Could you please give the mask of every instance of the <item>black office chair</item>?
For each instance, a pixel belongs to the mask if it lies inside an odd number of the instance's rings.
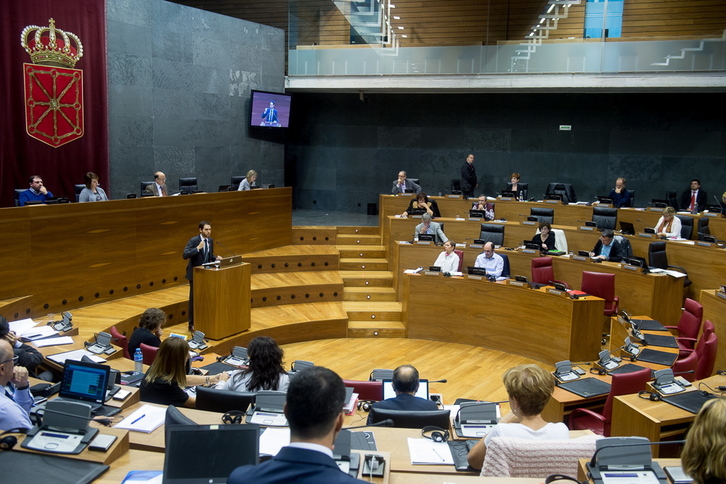
[[[553,225],[554,221],[554,209],[550,208],[532,207],[530,210],[530,216],[536,217],[539,222],[547,222]]]
[[[154,185],[155,181],[153,180],[151,181],[140,181],[140,195],[143,197],[148,196],[152,196],[156,195],[155,193],[148,191],[146,191],[146,188],[150,185]]]
[[[239,187],[242,182],[246,177],[247,176],[231,176],[230,191],[236,191],[240,188]]]
[[[18,205],[19,207],[19,195],[23,192],[27,190],[27,188],[21,189],[16,189],[18,188],[14,189],[14,199],[16,208]]]
[[[296,360],[292,362],[291,367],[291,372],[293,373],[298,372],[304,369],[312,367],[316,365],[311,361],[301,360]]]
[[[180,193],[184,194],[193,193],[199,191],[198,184],[198,177],[184,177],[179,179],[179,185]]]
[[[709,217],[700,217],[698,220],[698,227],[697,225],[698,234],[703,234],[710,235],[709,221]]]
[[[74,184],[75,200],[78,204],[79,200],[80,194],[85,187],[86,189],[86,184]]]
[[[394,370],[390,369],[373,369],[369,377],[369,381],[380,380],[393,380],[393,374]]]
[[[419,179],[420,178],[407,178],[407,179],[420,186]]]
[[[461,180],[459,179],[451,179],[451,194],[462,194],[461,185]]]
[[[622,205],[622,207],[634,207],[635,205],[635,190],[628,190],[630,194],[630,198],[628,202],[627,203]]]
[[[222,390],[198,386],[196,389],[196,400],[195,407],[196,409],[225,413],[231,410],[246,411],[250,404],[255,402],[256,393],[248,392],[242,392],[227,390]]]
[[[685,288],[693,283],[688,279],[687,272],[684,268],[679,266],[669,265],[666,252],[666,241],[658,241],[649,243],[648,252],[648,266],[663,269],[669,269],[676,270],[685,274],[684,283]]]
[[[510,262],[507,254],[500,253],[499,255],[503,258],[503,271],[502,269],[501,277],[503,277],[507,278],[511,277]]]
[[[450,410],[411,411],[403,410],[377,409],[374,407],[370,410],[371,423],[375,423],[389,419],[393,420],[393,427],[404,428],[422,429],[427,426],[433,426],[445,429],[448,429],[450,425]]]
[[[626,257],[633,257],[633,251],[632,246],[629,239],[621,235],[615,235],[614,238],[620,245],[623,249]]]
[[[675,214],[680,219],[682,227],[681,228],[681,232],[680,237],[686,239],[691,239],[692,237],[694,225],[694,218],[686,215],[681,215]]]
[[[676,191],[666,191],[665,196],[666,200],[668,201],[668,205],[672,207],[676,210],[678,210],[677,193]]]
[[[598,207],[593,207],[593,214],[592,219],[600,230],[605,229],[609,229],[614,230],[616,226],[617,220],[617,208],[602,207],[596,206]]]
[[[168,442],[169,436],[169,430],[172,426],[179,425],[198,425],[194,421],[184,415],[178,408],[173,405],[169,405],[166,411],[164,428],[165,426],[165,443]]]
[[[505,226],[497,224],[481,224],[481,229],[479,239],[487,242],[491,241],[497,246],[502,246],[504,239],[504,232]]]

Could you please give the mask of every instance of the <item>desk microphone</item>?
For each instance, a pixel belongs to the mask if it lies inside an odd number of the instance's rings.
[[[429,383],[447,383],[447,379],[442,379],[440,380],[428,380]]]
[[[221,241],[216,240],[215,242],[226,250],[227,252],[231,253],[234,258],[237,254],[236,254],[225,246],[225,245],[220,242]]]
[[[646,440],[640,443],[627,443],[619,444],[605,445],[597,449],[594,454],[590,462],[590,466],[595,467],[596,465],[596,457],[600,451],[611,448],[630,447],[638,446],[655,445],[678,444],[682,444],[686,442],[686,440],[668,441],[650,442]]]
[[[344,430],[350,430],[363,428],[368,427],[376,426],[389,427],[393,427],[394,423],[393,419],[386,419],[384,420],[370,424],[351,427],[344,428]]]
[[[723,212],[723,205],[721,201],[720,201],[716,195],[713,195],[715,200],[717,201],[717,203],[722,210]]]

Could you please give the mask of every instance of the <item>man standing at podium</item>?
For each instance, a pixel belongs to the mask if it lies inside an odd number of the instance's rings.
[[[192,238],[187,243],[183,253],[183,258],[188,261],[185,279],[189,280],[189,286],[190,290],[189,295],[188,315],[189,331],[194,332],[193,291],[193,276],[194,268],[215,260],[221,260],[220,256],[215,256],[213,252],[213,247],[214,243],[211,237],[211,232],[212,228],[210,223],[206,221],[201,221],[198,225],[199,235]]]

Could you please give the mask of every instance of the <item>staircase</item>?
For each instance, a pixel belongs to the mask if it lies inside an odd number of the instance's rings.
[[[343,307],[349,316],[348,337],[406,337],[406,332],[402,322],[402,304],[396,300],[396,295],[393,285],[393,275],[389,270],[378,227],[338,227],[336,247],[340,254],[340,274],[343,281]]]
[[[663,62],[655,62],[651,64],[652,66],[669,67],[672,60],[685,60],[687,56],[690,56],[693,63],[693,58],[694,54],[687,54],[692,53],[703,52],[707,43],[720,42],[722,43],[726,41],[726,30],[724,30],[721,38],[705,39],[698,41],[699,45],[696,47],[688,47],[680,49],[681,53],[678,55],[667,55]],[[691,65],[691,69],[695,69],[695,65]]]

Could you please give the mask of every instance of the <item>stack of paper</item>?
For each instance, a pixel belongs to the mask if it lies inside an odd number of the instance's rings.
[[[166,408],[149,405],[144,405],[138,409],[114,427],[139,432],[150,433],[165,423]]]

